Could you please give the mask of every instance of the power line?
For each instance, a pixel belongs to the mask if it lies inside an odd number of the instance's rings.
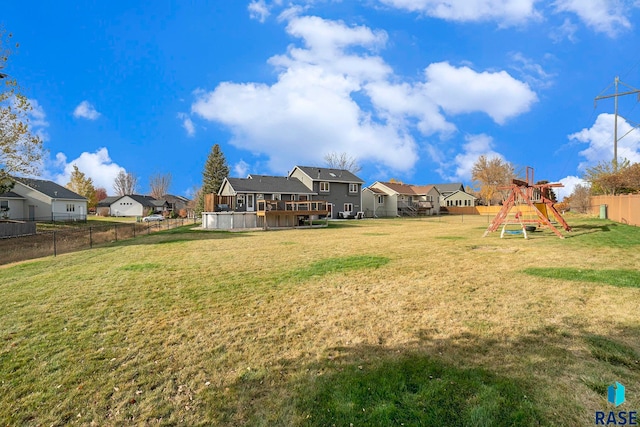
[[[613,84],[615,88],[615,93],[610,95],[601,95],[596,97],[594,101],[594,107],[598,100],[614,98],[614,155],[613,159],[614,171],[617,171],[617,165],[618,161],[617,158],[618,128],[618,99],[620,96],[624,96],[632,94],[636,94],[640,97],[640,90],[637,89],[625,83],[621,82],[618,76],[616,76]],[[632,90],[623,92],[619,92],[619,85],[621,84]],[[605,91],[612,86],[610,84]]]

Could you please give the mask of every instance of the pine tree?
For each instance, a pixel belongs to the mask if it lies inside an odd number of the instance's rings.
[[[97,198],[96,191],[91,178],[87,178],[79,169],[77,165],[73,165],[73,171],[71,174],[69,183],[67,183],[66,188],[86,198],[88,206],[91,209],[96,207],[98,201]]]
[[[229,168],[226,162],[226,160],[218,144],[214,144],[210,153],[204,166],[203,175],[203,182],[198,200],[198,203],[196,207],[196,214],[200,214],[204,209],[204,198],[206,194],[217,193],[225,177],[227,177],[229,173]]]

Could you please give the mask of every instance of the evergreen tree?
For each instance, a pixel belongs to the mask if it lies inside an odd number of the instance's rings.
[[[229,168],[225,158],[218,144],[214,144],[204,166],[203,175],[203,182],[198,200],[198,203],[196,207],[196,214],[200,214],[204,209],[204,199],[206,194],[217,194],[224,179],[229,173]]]
[[[66,188],[86,198],[88,204],[88,208],[91,209],[95,208],[98,202],[95,188],[91,178],[87,178],[79,169],[77,165],[73,165],[73,171],[71,174],[69,183],[66,184]]]

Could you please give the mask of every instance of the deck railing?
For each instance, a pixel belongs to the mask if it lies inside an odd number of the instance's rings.
[[[267,200],[257,200],[257,212],[282,211],[294,212],[298,211],[313,212],[320,212],[328,210],[327,202],[318,200],[298,201]]]

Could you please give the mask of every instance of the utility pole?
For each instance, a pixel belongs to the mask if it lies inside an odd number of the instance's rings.
[[[614,94],[609,95],[597,96],[594,101],[594,108],[598,100],[610,98],[614,97],[614,156],[613,158],[614,172],[617,172],[618,164],[617,148],[618,138],[618,97],[632,94],[636,94],[640,102],[640,90],[621,82],[617,75],[614,80]],[[619,84],[622,84],[632,90],[623,92],[618,92]]]

